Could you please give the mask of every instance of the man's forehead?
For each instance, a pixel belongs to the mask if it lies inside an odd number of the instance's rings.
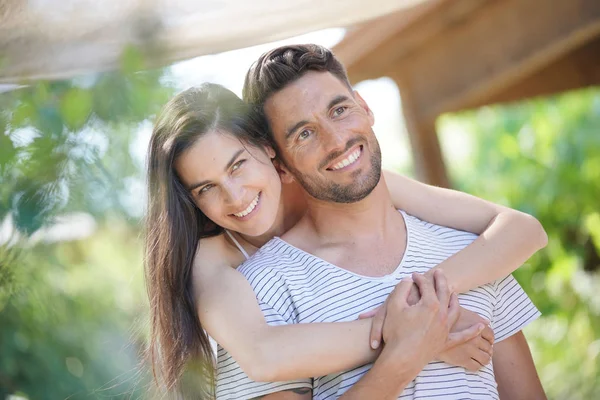
[[[303,113],[306,109],[310,109],[328,104],[331,99],[340,95],[352,96],[351,90],[335,76],[329,72],[309,71],[274,94],[265,102],[265,111],[269,119],[273,121],[276,119],[286,119],[295,115]]]

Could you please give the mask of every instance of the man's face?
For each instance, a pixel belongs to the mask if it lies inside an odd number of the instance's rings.
[[[274,94],[266,101],[264,109],[268,119],[283,162],[297,180],[312,197],[321,200],[342,203],[351,203],[361,200],[371,192],[380,180],[381,170],[381,152],[372,127],[375,118],[362,98],[329,72],[309,71],[300,78]]]

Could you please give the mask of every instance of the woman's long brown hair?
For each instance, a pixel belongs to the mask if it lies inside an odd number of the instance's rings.
[[[189,89],[177,95],[163,108],[156,121],[149,146],[148,161],[148,204],[146,220],[145,266],[146,283],[150,306],[150,333],[149,352],[155,379],[164,387],[171,390],[177,384],[185,367],[192,362],[199,367],[211,388],[214,381],[214,355],[207,335],[201,326],[196,309],[196,302],[192,290],[192,267],[200,239],[221,234],[222,228],[213,223],[197,208],[190,195],[180,181],[174,168],[174,161],[207,132],[228,132],[248,144],[257,146],[268,144],[264,125],[255,113],[233,93],[221,86],[213,84],[204,84],[199,87]]]

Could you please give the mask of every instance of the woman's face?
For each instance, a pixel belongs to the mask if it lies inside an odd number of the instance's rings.
[[[275,222],[279,206],[281,191],[281,182],[278,174],[271,161],[275,154],[272,148],[260,148],[243,142],[231,134],[215,131],[204,134],[194,144],[175,160],[175,169],[182,182],[189,191],[199,209],[214,222],[224,228],[250,236],[259,236],[267,232]]]

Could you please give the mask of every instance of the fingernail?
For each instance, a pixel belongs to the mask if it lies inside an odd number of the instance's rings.
[[[373,340],[371,344],[371,345],[373,349],[377,349],[379,345],[379,341],[375,340]]]
[[[485,326],[482,324],[478,324],[478,329],[477,327],[478,332],[481,332],[484,328]]]

